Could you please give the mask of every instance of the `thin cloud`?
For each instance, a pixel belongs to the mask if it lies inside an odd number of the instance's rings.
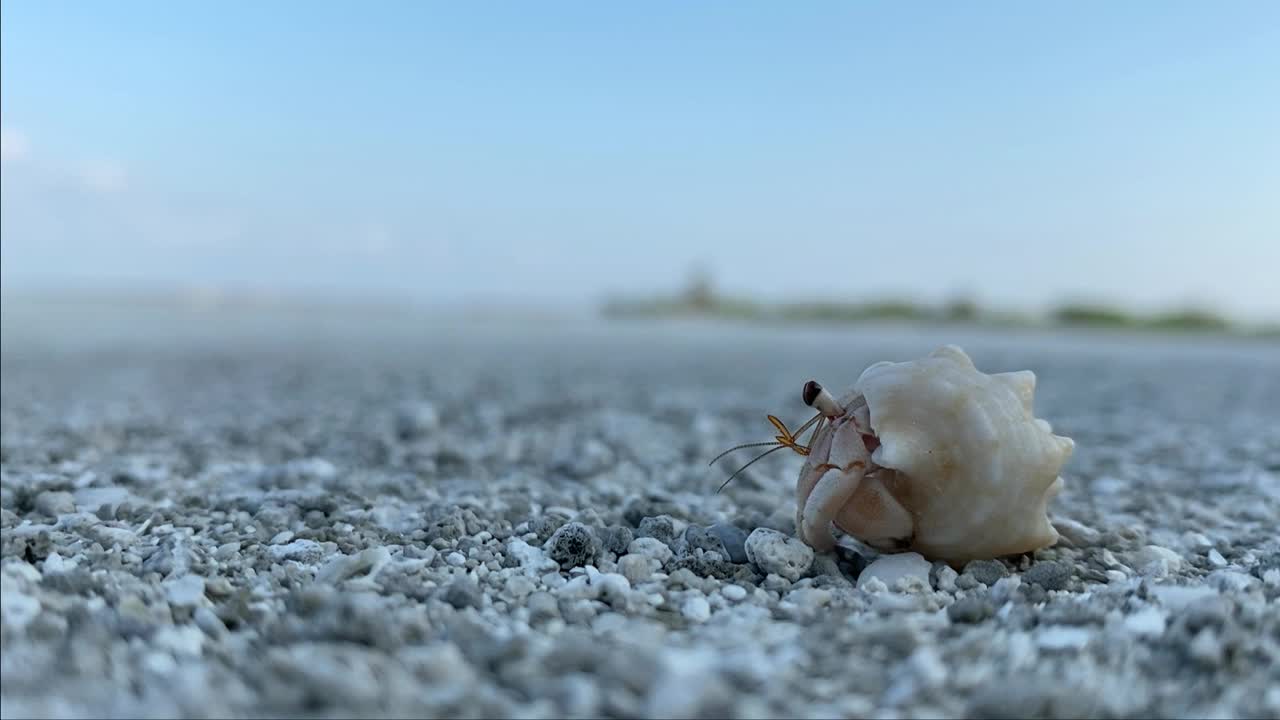
[[[0,128],[0,161],[13,161],[23,159],[29,154],[30,146],[26,136],[18,130],[11,128]]]

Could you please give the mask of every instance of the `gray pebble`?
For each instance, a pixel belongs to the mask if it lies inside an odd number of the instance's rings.
[[[619,556],[625,554],[634,537],[632,530],[624,526],[609,526],[611,527],[597,529],[597,533],[601,541],[601,546],[604,551],[611,552]]]
[[[948,606],[947,614],[952,623],[969,624],[978,623],[993,616],[995,609],[991,602],[984,597],[969,596],[960,599]]]
[[[537,621],[558,618],[560,614],[559,603],[553,595],[544,591],[538,591],[528,596],[526,604],[531,620]]]
[[[210,637],[216,639],[226,633],[226,627],[213,611],[208,608],[208,607],[197,607],[193,614],[193,619],[197,626]]]
[[[979,560],[972,561],[965,565],[963,574],[971,576],[975,580],[990,587],[994,585],[998,580],[1009,575],[1007,567],[1002,563],[996,560]]]
[[[591,529],[582,523],[570,522],[558,529],[548,541],[548,555],[566,570],[594,563],[599,551],[600,542]]]
[[[666,515],[642,518],[635,537],[652,537],[671,547],[675,539],[675,533],[673,519]]]
[[[54,517],[75,511],[75,502],[74,497],[71,493],[63,491],[43,491],[36,496],[33,506],[38,513],[50,517]]]
[[[1024,582],[1042,587],[1046,590],[1065,590],[1073,574],[1073,570],[1071,566],[1065,563],[1043,561],[1035,564],[1021,575]]]
[[[708,527],[707,531],[719,540],[728,554],[728,559],[734,563],[744,563],[748,562],[745,545],[748,534],[743,530],[734,525],[726,523],[717,523]]]
[[[459,578],[445,586],[441,598],[456,609],[475,608],[480,608],[483,604],[482,594],[477,584],[472,580],[465,578]]]

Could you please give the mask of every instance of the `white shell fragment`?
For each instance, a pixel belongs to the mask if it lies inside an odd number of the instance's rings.
[[[972,560],[1023,553],[1053,545],[1059,536],[1047,517],[1047,505],[1063,487],[1059,472],[1074,450],[1072,439],[1053,434],[1049,423],[1032,415],[1036,376],[1029,370],[985,375],[961,348],[949,344],[922,358],[906,362],[879,362],[865,369],[852,388],[837,400],[839,416],[822,425],[798,481],[799,518],[806,520],[797,529],[803,540],[818,549],[830,548],[828,517],[838,529],[883,549],[913,550],[932,560],[944,560],[956,565]],[[828,504],[825,514],[810,504]]]

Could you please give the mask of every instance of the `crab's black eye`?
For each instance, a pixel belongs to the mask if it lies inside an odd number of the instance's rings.
[[[803,400],[806,405],[812,406],[816,399],[823,389],[821,385],[815,381],[811,380],[804,385],[803,392]]]

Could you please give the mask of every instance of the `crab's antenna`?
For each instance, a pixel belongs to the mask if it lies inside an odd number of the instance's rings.
[[[727,486],[731,480],[752,464],[771,453],[784,449],[787,445],[778,444],[778,447],[765,451],[730,475],[718,489],[717,494]]]
[[[765,456],[780,449],[788,448],[802,455],[807,455],[814,439],[821,427],[824,415],[820,413],[799,427],[795,432],[788,430],[783,422],[773,415],[767,415],[768,420],[781,432],[773,441],[740,444],[723,452],[711,461],[708,465],[714,465],[717,461],[730,453],[740,449],[752,447],[778,446],[761,454],[733,473],[718,489],[717,494],[735,477],[749,466]],[[800,445],[795,438],[816,422],[818,423],[810,439],[809,445]]]
[[[782,443],[778,441],[770,441],[766,442],[759,442],[742,444],[728,449],[717,456],[708,465],[714,465],[718,460],[731,453],[737,450],[753,447],[771,446],[776,445],[781,445]]]

